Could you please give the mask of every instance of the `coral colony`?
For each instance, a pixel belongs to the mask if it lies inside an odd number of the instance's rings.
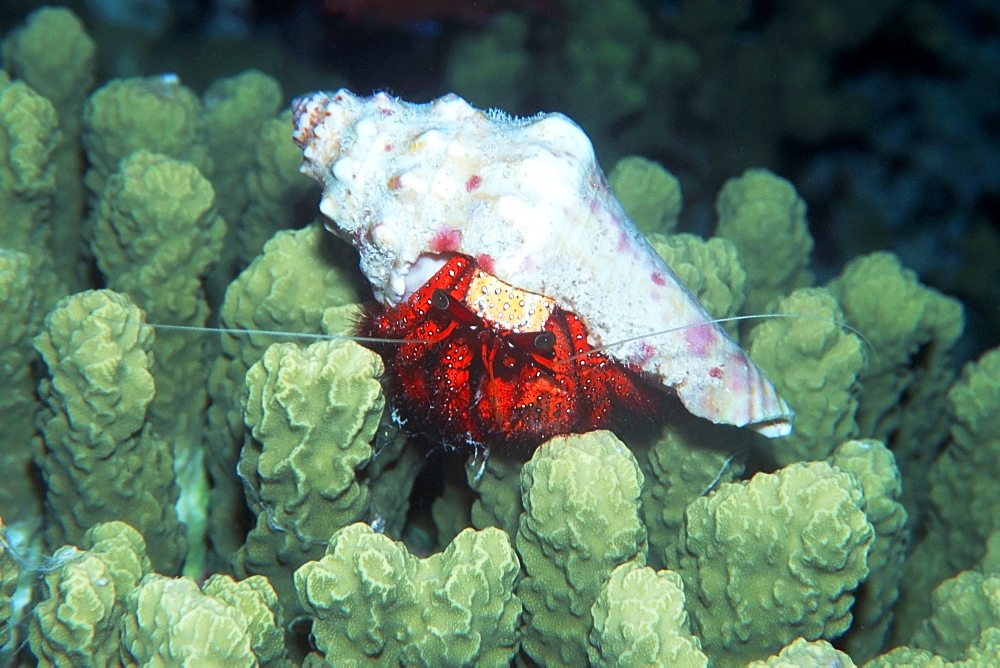
[[[950,357],[964,326],[962,303],[927,287],[890,252],[864,254],[823,284],[808,271],[812,244],[803,201],[791,183],[761,168],[734,175],[717,194],[715,236],[676,234],[680,183],[656,162],[633,155],[618,162],[605,181],[581,128],[557,113],[521,119],[477,111],[454,95],[416,106],[383,94],[315,93],[286,108],[279,82],[256,70],[215,81],[199,96],[174,76],[119,78],[97,85],[95,45],[69,9],[40,9],[3,39],[0,84],[0,399],[4,423],[0,435],[0,663],[15,665],[511,665],[952,665],[1000,665],[1000,533],[1000,348],[956,371]],[[278,230],[317,194],[305,171],[323,184],[322,210],[343,244],[318,223]],[[704,320],[767,312],[806,316],[708,326]],[[617,429],[625,412],[654,414],[644,430]],[[225,331],[210,336],[155,326],[202,327],[217,320]],[[356,343],[358,320],[365,333],[406,342]],[[275,331],[312,333],[319,341],[276,340]],[[491,445],[444,452],[438,443]],[[839,322],[864,332],[875,354]],[[672,394],[685,407],[658,408]]]

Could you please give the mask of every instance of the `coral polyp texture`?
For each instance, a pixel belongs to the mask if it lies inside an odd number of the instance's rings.
[[[677,177],[648,157],[630,156],[603,177],[587,138],[571,120],[556,113],[521,119],[476,110],[453,95],[419,106],[384,95],[315,94],[284,110],[277,80],[253,70],[213,82],[201,95],[170,74],[95,81],[95,46],[69,9],[39,10],[0,44],[0,400],[0,665],[357,665],[1000,666],[1000,430],[1000,349],[972,352],[962,368],[955,359],[964,325],[963,302],[932,289],[891,252],[865,254],[817,283],[805,200],[790,182],[762,168],[733,174],[716,201],[716,237],[692,234]],[[641,120],[642,98],[671,45],[657,42],[630,79],[610,83],[616,114],[594,107],[602,144],[636,139],[610,132],[620,114]],[[615,46],[599,40],[567,53],[583,81]],[[516,404],[543,416],[536,435],[517,450]],[[651,31],[631,10],[608,17],[611,30]],[[516,40],[518,19],[503,15],[490,34]],[[570,397],[584,422],[561,423]],[[741,322],[684,327],[707,318],[741,317]],[[219,324],[214,333],[166,328]],[[361,326],[377,340],[349,342]]]
[[[508,665],[518,648],[521,602],[512,591],[521,566],[506,533],[492,527],[479,531],[467,529],[457,535],[443,552],[418,560],[402,545],[360,523],[344,527],[332,536],[325,556],[302,566],[294,575],[302,604],[314,620],[313,633],[317,648],[331,666],[342,662],[405,665]]]

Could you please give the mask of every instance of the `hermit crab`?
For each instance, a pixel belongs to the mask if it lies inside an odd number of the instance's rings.
[[[354,244],[377,302],[362,317],[359,334],[405,341],[380,348],[394,386],[394,407],[401,423],[445,443],[536,445],[551,436],[611,426],[625,413],[656,414],[668,393],[676,395],[689,412],[717,423],[748,427],[772,438],[790,433],[792,412],[758,368],[681,283],[632,222],[608,186],[585,132],[558,112],[517,119],[496,111],[479,111],[454,94],[423,104],[407,103],[383,93],[364,98],[343,90],[310,94],[294,101],[294,139],[304,152],[303,171],[324,185],[320,207],[331,230]]]

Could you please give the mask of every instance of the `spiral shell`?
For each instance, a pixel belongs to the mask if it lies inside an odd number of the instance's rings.
[[[330,220],[328,226],[359,249],[362,269],[379,301],[390,306],[406,299],[455,252],[473,256],[483,269],[513,287],[548,298],[584,320],[595,347],[619,343],[605,352],[634,367],[676,393],[689,412],[715,422],[750,427],[771,438],[791,432],[792,411],[745,353],[708,314],[636,228],[609,187],[583,130],[558,112],[517,119],[496,111],[480,111],[452,93],[426,104],[407,103],[381,92],[365,99],[343,89],[333,93],[317,92],[294,101],[294,138],[305,154],[302,170],[324,186],[320,209]]]

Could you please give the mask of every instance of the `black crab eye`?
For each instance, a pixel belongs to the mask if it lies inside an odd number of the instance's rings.
[[[431,305],[435,308],[441,310],[448,310],[451,302],[451,297],[441,288],[434,290],[431,297]]]
[[[439,288],[433,291],[430,298],[430,303],[433,308],[446,314],[458,324],[466,327],[478,329],[483,326],[483,321],[481,317],[462,301],[454,297],[445,290]]]
[[[509,345],[522,351],[528,353],[537,353],[544,357],[551,358],[554,354],[556,339],[555,335],[550,331],[538,331],[534,332],[513,332],[506,335],[506,339]]]
[[[537,350],[543,353],[551,353],[554,349],[556,340],[554,334],[550,331],[544,331],[537,334],[534,339],[533,344]]]

